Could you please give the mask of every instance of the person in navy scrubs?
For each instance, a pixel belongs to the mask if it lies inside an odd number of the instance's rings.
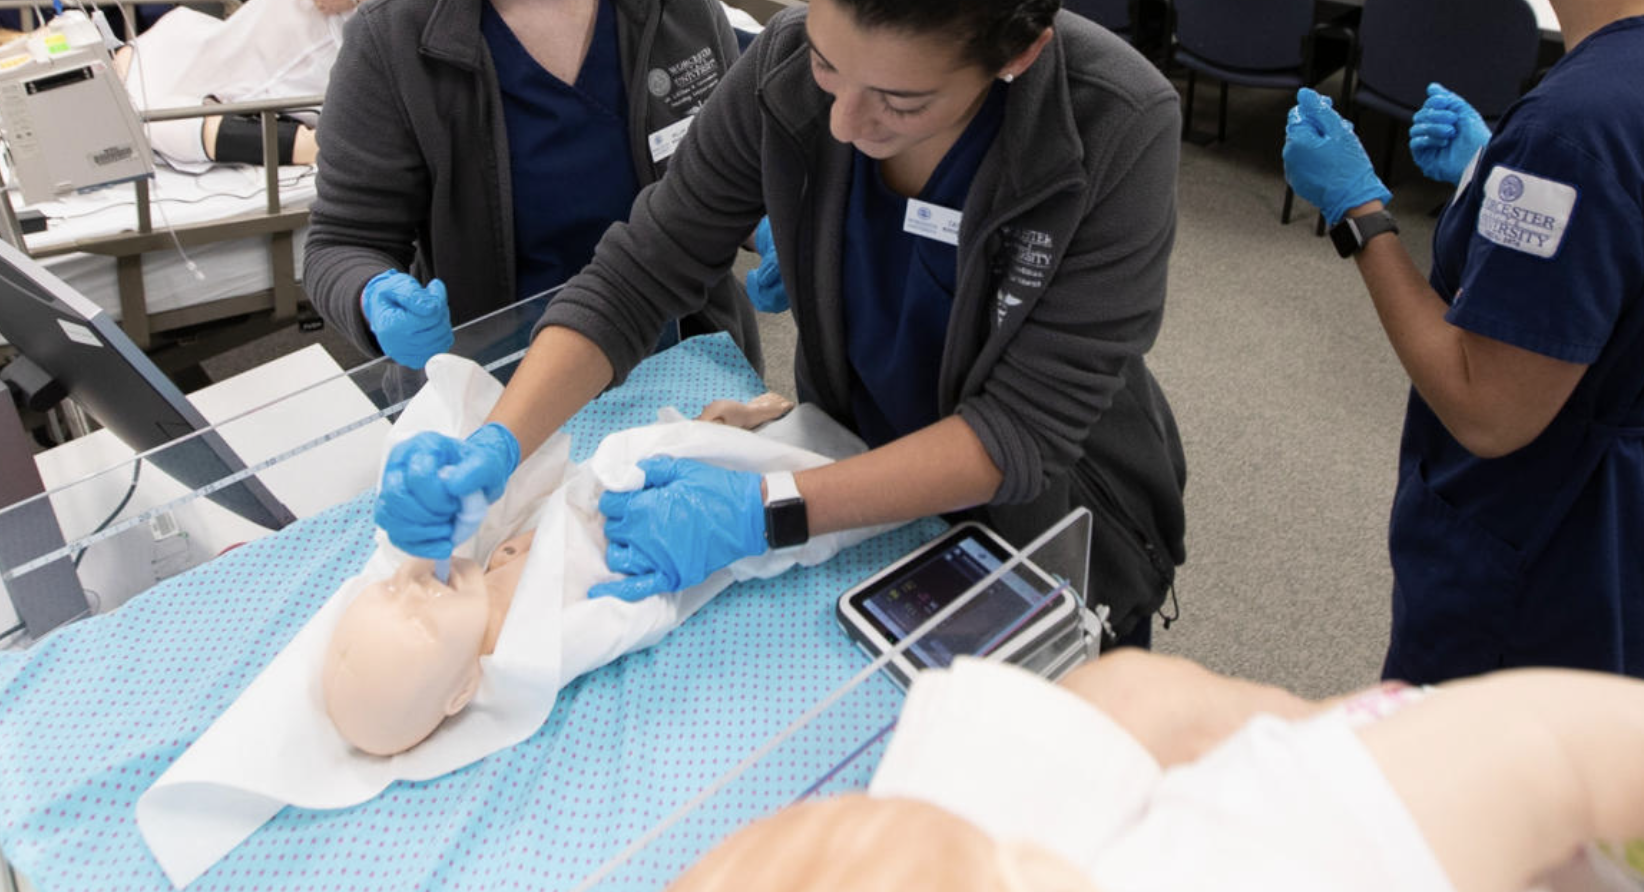
[[[1344,254],[1353,253],[1393,346],[1412,381],[1389,537],[1394,576],[1392,636],[1383,674],[1422,684],[1520,665],[1557,665],[1644,675],[1644,142],[1644,3],[1639,0],[1553,0],[1568,52],[1537,86],[1504,114],[1493,134],[1464,99],[1435,84],[1412,129],[1411,152],[1429,176],[1460,185],[1435,231],[1432,272],[1424,280],[1387,224],[1389,196],[1349,128],[1318,94],[1304,90],[1292,114],[1283,158],[1295,191],[1323,209]]]
[[[969,513],[1024,546],[1078,506],[1092,510],[1089,594],[1119,637],[1143,644],[1183,557],[1183,453],[1172,414],[1143,358],[1160,329],[1173,236],[1180,115],[1175,91],[1153,66],[1120,38],[1048,0],[814,0],[773,17],[693,125],[664,180],[641,195],[628,222],[608,230],[591,265],[549,305],[529,352],[478,439],[422,444],[391,460],[376,516],[394,542],[413,553],[436,555],[449,548],[449,521],[466,492],[500,493],[520,449],[531,451],[588,400],[629,373],[667,319],[698,309],[701,289],[731,267],[739,243],[765,213],[798,336],[795,372],[800,398],[818,405],[873,446],[866,454],[789,476],[744,474],[696,462],[651,458],[643,490],[606,495],[608,564],[623,576],[593,593],[635,599],[686,587],[744,555],[802,544],[810,534],[940,514]]]
[[[738,55],[738,42],[717,0],[394,0],[363,5],[348,29],[327,93],[316,197],[305,255],[305,288],[323,316],[369,354],[383,353],[413,369],[452,344],[452,326],[562,284],[587,263],[607,226],[626,217],[639,190],[660,178],[696,115]],[[672,321],[652,344],[663,347],[685,334],[730,331],[757,367],[760,358],[754,314],[734,276],[701,285],[700,306]]]

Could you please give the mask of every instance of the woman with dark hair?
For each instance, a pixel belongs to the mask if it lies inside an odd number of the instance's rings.
[[[632,599],[688,586],[745,554],[802,543],[808,534],[968,509],[1021,545],[1078,505],[1093,510],[1091,599],[1109,606],[1115,632],[1142,642],[1182,559],[1184,462],[1174,420],[1143,359],[1160,326],[1174,227],[1179,114],[1172,86],[1124,41],[1046,0],[814,0],[773,19],[702,112],[664,180],[640,195],[627,225],[612,226],[591,263],[547,309],[528,354],[486,426],[469,439],[409,447],[389,460],[377,520],[401,548],[428,557],[447,553],[456,508],[468,491],[498,495],[518,458],[643,358],[663,321],[699,307],[701,284],[724,274],[745,234],[767,211],[799,337],[795,372],[801,399],[817,403],[875,447],[865,454],[793,476],[740,474],[687,461],[653,460],[643,489],[605,497],[611,568],[628,575],[593,592]]]

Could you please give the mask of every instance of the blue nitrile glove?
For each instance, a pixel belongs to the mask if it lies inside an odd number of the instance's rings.
[[[421,369],[433,355],[447,351],[455,341],[445,286],[437,277],[424,288],[414,276],[395,270],[387,270],[370,279],[362,292],[362,307],[367,323],[384,353],[396,362],[414,369]]]
[[[748,273],[745,282],[748,295],[755,308],[762,312],[773,313],[786,312],[789,308],[789,302],[783,281],[771,233],[769,217],[764,217],[755,230],[755,245],[762,259],[759,266]]]
[[[463,440],[431,432],[420,433],[394,447],[387,461],[375,506],[375,520],[396,547],[420,558],[448,559],[456,542],[457,525],[466,495],[480,491],[489,503],[502,496],[508,478],[520,461],[520,447],[513,434],[500,424],[488,423]]]
[[[1458,95],[1437,83],[1430,83],[1427,89],[1427,97],[1421,109],[1415,113],[1410,131],[1410,149],[1415,161],[1428,178],[1458,185],[1469,163],[1491,138],[1491,131],[1477,111]]]
[[[1283,156],[1286,178],[1296,194],[1320,209],[1332,227],[1351,209],[1375,200],[1388,201],[1392,194],[1378,178],[1367,154],[1353,131],[1353,127],[1332,108],[1329,99],[1308,88],[1301,88],[1297,95],[1297,104],[1289,112]]]
[[[654,456],[638,463],[646,482],[641,489],[629,492],[607,492],[600,498],[600,511],[606,516],[607,566],[627,578],[592,586],[589,597],[613,596],[625,601],[635,601],[651,595],[682,590],[703,581],[715,571],[739,559],[766,551],[765,524],[760,473],[729,470],[688,459]]]

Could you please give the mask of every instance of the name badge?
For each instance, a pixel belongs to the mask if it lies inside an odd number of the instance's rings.
[[[653,163],[660,162],[675,153],[695,117],[690,116],[651,133],[647,139]]]
[[[958,246],[962,212],[914,199],[908,199],[903,226],[904,232],[931,239],[954,246]]]

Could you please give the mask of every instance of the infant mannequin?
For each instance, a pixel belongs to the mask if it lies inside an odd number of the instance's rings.
[[[365,753],[386,756],[407,751],[432,734],[447,717],[462,712],[477,691],[482,673],[480,658],[493,652],[525,565],[535,531],[528,531],[497,546],[483,572],[474,562],[454,557],[448,585],[434,578],[432,560],[407,560],[392,576],[366,586],[344,612],[333,631],[321,677],[326,712],[345,740]],[[766,393],[746,403],[716,399],[697,418],[752,430],[789,412],[794,404],[778,394]]]
[[[334,631],[321,674],[326,713],[346,740],[364,752],[387,756],[408,750],[431,734],[446,717],[461,712],[476,692],[481,676],[480,657],[492,653],[520,577],[533,533],[527,532],[500,545],[483,573],[474,562],[459,558],[452,561],[449,585],[435,579],[431,560],[408,560],[390,577],[367,585],[343,613]]]

